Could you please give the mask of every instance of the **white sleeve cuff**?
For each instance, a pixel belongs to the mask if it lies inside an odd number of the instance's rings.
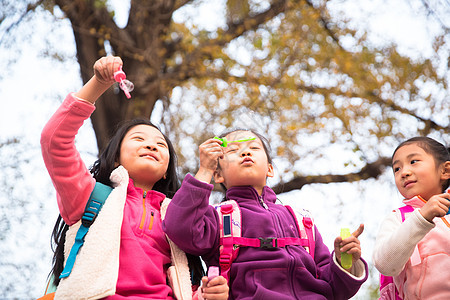
[[[333,260],[336,265],[344,272],[348,274],[351,277],[356,280],[362,280],[366,277],[365,271],[365,267],[364,263],[360,259],[352,264],[350,271],[348,271],[345,269],[337,262],[336,255],[333,255]]]

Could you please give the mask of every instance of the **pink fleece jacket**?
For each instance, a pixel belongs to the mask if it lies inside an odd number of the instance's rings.
[[[126,297],[130,299],[173,299],[172,289],[166,284],[166,273],[171,261],[169,244],[161,228],[160,205],[166,196],[156,191],[145,191],[134,186],[131,178],[128,186],[121,232],[121,239],[119,263],[119,273],[115,295],[107,299],[120,299]],[[85,120],[90,117],[95,108],[92,104],[79,100],[70,93],[43,129],[41,137],[41,145],[44,161],[57,193],[57,199],[60,212],[64,220],[68,225],[72,225],[81,219],[86,204],[95,184],[95,180],[83,162],[75,146],[75,136]]]
[[[374,264],[378,271],[387,276],[393,276],[395,284],[402,299],[450,299],[450,281],[446,280],[450,270],[450,214],[442,218],[435,217],[432,222],[428,222],[419,211],[426,201],[418,197],[403,200],[404,204],[412,206],[415,210],[407,215],[403,223],[399,210],[395,210],[385,218],[381,224],[374,248],[373,257]]]

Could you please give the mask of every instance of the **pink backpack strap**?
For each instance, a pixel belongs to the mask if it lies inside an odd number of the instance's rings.
[[[239,237],[235,234],[232,239],[234,246],[244,247],[254,247],[266,249],[270,249],[289,246],[290,245],[298,245],[302,246],[309,252],[314,254],[314,244],[313,223],[311,218],[304,216],[300,216],[302,219],[302,223],[298,223],[296,215],[290,207],[287,207],[293,216],[299,231],[300,238],[290,237],[265,237],[253,238]]]
[[[299,211],[294,211],[289,205],[285,205],[285,206],[294,218],[301,239],[308,241],[307,242],[307,246],[302,245],[305,249],[312,257],[314,260],[315,244],[314,223],[312,218],[309,212],[305,210]]]
[[[398,291],[393,281],[393,277],[389,276],[385,276],[381,274],[380,275],[380,296],[379,300],[402,300],[399,295]]]
[[[219,258],[220,274],[229,281],[229,273],[232,263],[236,258],[239,251],[239,247],[254,247],[268,249],[283,247],[290,245],[299,245],[304,247],[311,255],[314,259],[314,254],[315,244],[312,218],[306,215],[298,215],[303,222],[299,223],[296,213],[288,206],[286,206],[294,218],[301,238],[293,238],[289,237],[283,238],[270,237],[250,238],[241,237],[241,213],[240,208],[237,202],[233,200],[228,200],[223,202],[215,208],[219,216],[220,228],[220,253]]]
[[[402,299],[399,295],[398,291],[393,281],[393,277],[380,274],[380,300],[400,300]],[[406,215],[414,211],[413,207],[409,205],[405,205],[405,206],[398,208],[401,217],[401,221],[404,222],[406,218]],[[419,264],[420,262],[420,256],[418,250],[416,246],[411,259],[415,261],[417,260],[417,255],[419,255]]]
[[[406,218],[406,214],[409,213],[413,212],[414,210],[414,208],[413,207],[409,205],[406,205],[397,209],[399,210],[401,214],[402,222],[404,222]]]
[[[220,274],[229,281],[229,273],[231,264],[236,258],[240,249],[236,244],[235,239],[241,237],[241,214],[239,206],[235,200],[228,200],[215,207],[217,212],[218,212],[220,225],[220,249],[219,247],[220,254],[219,258]]]
[[[410,258],[411,264],[413,266],[415,266],[421,263],[421,259],[420,254],[418,248],[418,246],[416,245],[412,254]],[[405,205],[405,206],[398,208],[401,214],[402,222],[404,222],[406,218],[407,214],[408,214],[414,211],[414,209],[413,207],[409,205]]]

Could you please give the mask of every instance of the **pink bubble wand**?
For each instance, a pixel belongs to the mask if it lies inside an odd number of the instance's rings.
[[[134,84],[130,81],[126,79],[126,75],[124,71],[122,70],[122,66],[120,66],[118,72],[117,70],[114,74],[114,77],[115,81],[119,83],[119,86],[123,91],[128,99],[132,98],[131,97],[130,92],[133,91],[134,87]]]

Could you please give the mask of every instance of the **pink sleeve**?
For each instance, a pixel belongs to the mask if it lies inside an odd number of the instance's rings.
[[[60,212],[63,219],[69,225],[76,223],[81,217],[88,199],[95,185],[95,180],[92,176],[82,160],[79,153],[75,147],[75,137],[79,129],[95,109],[96,106],[76,98],[70,93],[45,126],[41,135],[41,147],[43,159],[57,193],[57,199]]]

